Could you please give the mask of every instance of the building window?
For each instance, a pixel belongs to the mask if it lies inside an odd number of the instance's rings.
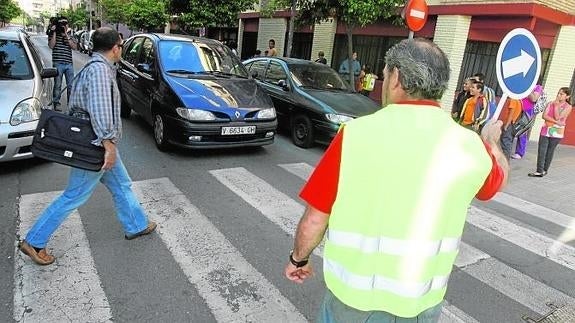
[[[385,55],[388,49],[403,39],[402,37],[366,36],[359,36],[353,35],[353,50],[358,53],[358,59],[363,67],[364,63],[370,66],[372,72],[377,75],[382,79],[383,73],[383,69],[385,65]],[[338,71],[340,65],[348,56],[347,37],[346,35],[338,34],[335,38],[332,63],[332,68]]]
[[[468,41],[466,47],[459,77],[458,88],[457,90],[460,91],[465,78],[469,77],[476,73],[483,73],[485,76],[485,84],[495,90],[497,96],[502,96],[502,90],[498,83],[496,73],[496,62],[497,52],[500,44],[496,43],[473,41]],[[541,80],[545,74],[550,53],[550,49],[541,49],[542,63],[540,78]]]

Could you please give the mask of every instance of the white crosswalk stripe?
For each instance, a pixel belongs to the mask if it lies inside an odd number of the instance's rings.
[[[551,260],[572,270],[575,270],[575,248],[565,244],[556,254],[549,254],[548,250],[553,244],[555,240],[501,218],[478,208],[471,206],[468,212],[467,222],[498,237],[510,242],[524,249],[534,253],[540,256]]]
[[[267,278],[255,269],[228,240],[168,178],[160,178],[133,182],[133,188],[149,216],[159,224],[158,234],[190,283],[194,286],[218,322],[307,322],[306,318]],[[55,266],[38,267],[19,252],[15,258],[14,319],[18,322],[81,321],[107,322],[113,320],[111,307],[102,286],[79,214],[75,211],[55,234],[50,243],[51,248],[58,257]],[[476,247],[462,242],[455,266],[465,273],[536,313],[545,314],[549,309],[545,304],[551,302],[557,305],[575,303],[575,299],[518,270],[507,265]],[[274,179],[268,182],[242,167],[209,170],[214,179],[243,200],[273,224],[292,236],[305,206],[275,187]],[[565,244],[556,255],[547,254],[553,239],[477,207],[470,206],[467,222],[497,239],[505,240],[520,248],[557,263],[569,270],[575,270],[575,248]],[[572,217],[507,194],[499,194],[496,201],[525,213],[564,227],[570,227]],[[23,235],[32,224],[36,217],[59,192],[22,195],[19,208],[20,218],[19,234]],[[478,322],[455,305],[445,302],[439,322],[445,323]],[[277,177],[293,175],[307,181],[314,168],[306,163],[278,164],[285,172]],[[315,254],[322,257],[321,246],[315,250]]]
[[[14,320],[21,322],[111,322],[112,316],[109,304],[102,288],[83,226],[78,213],[74,212],[60,227],[53,236],[51,242],[58,257],[55,263],[47,267],[41,267],[36,265],[20,252],[16,253],[14,276],[15,283],[14,298]],[[19,235],[24,235],[33,224],[36,218],[60,192],[48,192],[42,193],[23,195],[20,201],[20,224],[18,230]]]
[[[219,322],[307,322],[299,312],[280,292],[243,258],[239,252],[187,198],[166,178],[134,182],[133,188],[149,216],[159,224],[158,232],[191,283],[195,285]]]

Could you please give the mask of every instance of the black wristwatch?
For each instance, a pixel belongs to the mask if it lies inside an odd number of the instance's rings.
[[[293,249],[290,253],[289,259],[290,263],[294,265],[297,269],[298,268],[302,267],[308,264],[309,260],[309,258],[304,259],[299,261],[294,260],[293,255]]]

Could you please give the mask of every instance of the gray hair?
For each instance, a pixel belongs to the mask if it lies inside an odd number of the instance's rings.
[[[442,50],[435,44],[427,39],[418,38],[416,39],[406,39],[401,41],[388,50],[385,60],[387,70],[391,73],[395,67],[398,69],[400,83],[402,87],[410,97],[418,99],[426,99],[439,100],[447,88],[450,75],[450,66],[448,58]]]

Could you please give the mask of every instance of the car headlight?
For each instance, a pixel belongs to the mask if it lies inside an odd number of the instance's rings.
[[[341,124],[349,121],[353,119],[352,117],[344,115],[336,114],[327,114],[325,115],[328,120],[337,124]]]
[[[10,118],[10,123],[13,127],[21,124],[38,120],[40,116],[42,110],[40,101],[36,98],[30,98],[20,102],[13,110],[12,114]]]
[[[176,108],[176,113],[177,111],[178,115],[185,119],[192,121],[208,121],[215,120],[216,118],[214,114],[208,111],[197,109],[180,108]]]
[[[269,109],[264,109],[259,111],[256,116],[257,119],[271,119],[276,118],[276,113],[275,108],[267,108]]]

